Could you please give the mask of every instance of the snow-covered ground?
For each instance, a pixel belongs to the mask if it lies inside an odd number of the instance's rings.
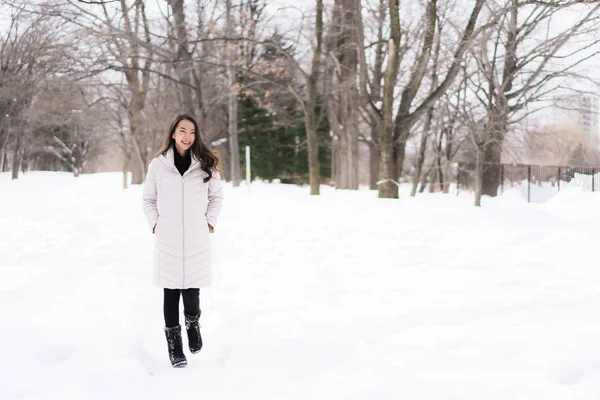
[[[122,191],[120,174],[85,175],[75,179],[70,174],[33,172],[13,182],[8,173],[0,175],[0,399],[149,399],[188,398],[225,400],[360,399],[559,400],[600,399],[600,195],[568,189],[542,203],[527,204],[517,189],[497,199],[484,198],[482,208],[474,208],[471,192],[457,195],[424,194],[412,199],[402,187],[401,200],[382,200],[372,191],[337,191],[323,186],[321,196],[309,197],[307,187],[257,183],[249,187],[225,187],[225,205],[213,240],[215,284],[201,293],[203,349],[197,356],[187,352],[189,366],[174,370],[169,364],[163,330],[161,290],[152,285],[151,259],[153,240],[141,208],[141,186]]]

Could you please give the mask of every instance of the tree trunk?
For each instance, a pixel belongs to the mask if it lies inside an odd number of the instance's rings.
[[[332,174],[334,183],[336,189],[343,189],[347,188],[347,167],[346,163],[347,145],[347,137],[345,133],[345,128],[340,122],[340,114],[342,111],[340,107],[341,102],[338,88],[339,86],[339,76],[338,69],[334,67],[328,66],[325,78],[326,91],[333,92],[326,103],[326,108],[329,121],[330,129],[333,134],[332,141],[332,153],[334,160],[335,173]],[[339,17],[339,11],[336,7],[334,11],[334,18]],[[333,33],[331,33],[329,42],[333,42]]]
[[[336,175],[336,189],[358,189],[358,141],[357,120],[356,122],[347,108],[341,114],[346,122],[342,129],[338,129],[339,145],[338,164],[337,162],[338,172]]]
[[[433,165],[434,165],[431,171],[430,179],[429,184],[429,193],[433,193],[436,192],[437,181],[438,177],[439,170],[435,167],[436,162],[434,159]]]
[[[426,8],[426,12],[424,22],[424,37],[408,81],[403,91],[401,96],[395,121],[393,137],[394,149],[395,173],[399,181],[402,174],[406,150],[406,145],[415,119],[410,117],[411,106],[417,94],[425,76],[435,42],[436,33],[435,29],[437,20],[437,0],[428,0]],[[430,98],[435,91],[435,80],[431,89]],[[426,110],[430,109],[433,105],[432,101]]]
[[[357,31],[356,5],[354,0],[335,0],[330,27],[326,43],[326,53],[332,62],[328,64],[326,76],[326,84],[332,86],[324,91],[331,94],[328,98],[327,105],[327,110],[333,132],[340,137],[340,159],[338,175],[340,179],[336,179],[336,189],[358,189],[358,134],[359,94],[357,86],[358,62],[358,49],[357,40],[360,35]]]
[[[357,85],[358,65],[358,48],[357,41],[360,35],[357,31],[357,20],[355,6],[355,0],[341,0],[343,7],[342,34],[339,48],[342,77],[341,83],[345,89],[343,93],[344,102],[342,101],[345,130],[347,136],[348,146],[346,155],[348,168],[348,182],[347,189],[357,190],[359,185],[358,178],[358,155],[359,99],[360,97]]]
[[[406,152],[406,141],[394,144],[394,161],[395,173],[397,177],[398,183],[400,180],[402,175]]]
[[[379,173],[379,162],[380,164],[379,155],[379,151],[377,146],[372,140],[367,142],[369,147],[369,153],[370,157],[369,164],[369,186],[370,190],[377,190],[378,186],[377,184]]]
[[[394,151],[392,139],[393,137],[393,122],[391,118],[383,122],[380,138],[381,138],[380,167],[380,176],[382,181],[379,186],[379,198],[398,198],[398,194],[397,177],[395,173],[396,167],[395,169]]]
[[[358,138],[357,125],[353,125],[349,130],[348,145],[349,149],[348,150],[349,178],[349,182],[348,189],[358,190],[359,186],[358,161]]]
[[[0,165],[0,172],[7,172],[8,170],[8,147],[4,147],[6,148],[2,151],[2,162]]]
[[[493,140],[493,141],[487,144],[485,150],[483,157],[484,163],[483,167],[482,186],[482,194],[494,197],[498,195],[498,188],[500,180],[500,167],[502,147],[500,141]]]
[[[339,164],[339,141],[335,135],[331,139],[331,179],[334,183],[337,188],[339,169],[338,162]]]
[[[508,124],[508,116],[506,100],[502,93],[497,98],[497,103],[488,108],[487,113],[486,132],[488,132],[488,139],[485,143],[485,150],[482,155],[483,159],[482,192],[483,195],[496,196],[498,190],[500,175],[500,166],[502,150],[502,144]]]
[[[349,155],[349,136],[347,133],[347,129],[345,126],[344,128],[339,136],[339,145],[338,170],[336,178],[336,189],[349,189],[349,167],[350,169],[348,153]]]
[[[427,187],[428,177],[430,177],[431,171],[432,171],[431,166],[422,176],[421,178],[419,190],[419,193],[423,193]]]
[[[389,0],[391,35],[388,47],[388,61],[384,77],[383,99],[382,112],[382,120],[380,134],[380,178],[383,182],[379,185],[379,192],[378,196],[381,198],[398,198],[398,191],[396,170],[394,154],[394,121],[393,117],[394,89],[396,84],[399,66],[400,40],[401,36],[399,20],[399,0]]]
[[[503,141],[508,124],[508,102],[505,95],[512,90],[517,66],[518,20],[518,13],[519,5],[517,0],[511,0],[510,18],[508,24],[507,40],[505,44],[505,50],[506,54],[504,62],[502,88],[494,97],[497,101],[488,108],[488,123],[490,127],[490,141],[486,144],[483,156],[482,186],[481,190],[483,195],[497,196],[500,177],[500,166]]]
[[[197,116],[198,122],[201,126],[205,126],[206,112],[203,95],[203,82],[207,80],[206,73],[206,67],[202,62],[198,62],[192,70],[192,75],[195,85],[195,101],[198,112]],[[198,1],[196,4],[196,14],[197,18],[196,23],[196,37],[201,38],[207,36],[205,16],[202,2]],[[209,47],[213,46],[213,43],[208,42],[204,42],[199,45],[201,54],[205,54],[210,53]],[[205,130],[202,130],[204,135],[206,134]]]
[[[18,179],[18,177],[21,165],[23,152],[23,145],[22,140],[23,132],[17,130],[17,139],[15,144],[15,148],[13,158],[12,176],[12,180]]]
[[[229,121],[229,141],[230,160],[231,180],[234,187],[238,187],[241,181],[241,173],[239,149],[239,143],[237,131],[237,118],[238,114],[237,99],[237,95],[235,92],[229,95],[229,111],[228,115]],[[230,90],[232,90],[235,80],[234,76],[235,72],[233,68],[229,68],[228,75],[229,76]]]
[[[450,168],[450,164],[448,163],[444,168],[444,175],[448,181],[445,182],[443,186],[443,192],[444,194],[448,194],[450,190],[451,179]]]
[[[137,163],[130,163],[131,167],[132,166],[131,170],[132,176],[131,184],[134,185],[141,184],[145,181],[144,180],[146,173],[141,170],[140,163],[135,162]]]
[[[386,0],[379,0],[379,8],[377,30],[377,43],[375,48],[372,87],[371,93],[372,95],[372,101],[381,101],[381,82],[383,74],[383,64],[385,56],[384,47],[384,29],[386,13]],[[359,4],[360,4],[360,0],[356,0]],[[362,26],[362,19],[361,22],[361,26],[359,30]],[[364,39],[364,33],[363,36],[363,41]]]
[[[425,127],[422,134],[420,146],[418,155],[415,166],[415,171],[413,177],[413,181],[410,196],[415,198],[418,187],[418,185],[421,179],[422,168],[424,163],[425,157],[426,148],[428,136],[428,128],[426,131]],[[425,123],[427,129],[427,120]]]
[[[132,137],[132,143],[134,147],[137,162],[129,163],[132,174],[132,185],[143,184],[146,174],[146,159],[141,150],[139,140],[143,140],[141,129],[141,109],[137,108],[132,109],[133,114],[130,117],[130,130]]]
[[[308,107],[306,119],[306,132],[308,144],[309,172],[310,194],[313,195],[320,195],[320,171],[318,155],[318,148],[316,126],[314,107]]]
[[[8,130],[6,140],[3,146],[2,153],[2,162],[0,165],[0,171],[5,172],[9,171],[9,146],[8,146],[10,139],[10,130]]]
[[[441,161],[441,156],[438,155],[437,158],[438,170],[437,175],[438,173],[438,177],[439,191],[443,191],[444,185],[445,185],[444,178],[444,172],[442,168]]]
[[[442,152],[443,136],[443,132],[440,132],[440,135],[438,136],[436,156],[437,164],[437,174],[439,185],[439,191],[443,191],[444,181],[444,176],[442,168]]]
[[[481,145],[477,145],[476,152],[476,157],[475,186],[475,206],[481,206],[482,188],[483,183],[484,155],[484,150]]]
[[[136,132],[138,130],[132,127],[132,136],[131,140],[135,151],[135,162],[128,162],[129,166],[132,176],[131,184],[134,185],[143,184],[146,174],[146,162],[145,158],[141,152],[140,146],[137,139],[136,135],[140,135]],[[135,122],[131,122],[132,125]]]
[[[80,134],[80,129],[78,123],[75,127],[75,139],[76,143],[72,148],[71,155],[71,159],[73,166],[73,172],[75,177],[77,177],[82,173],[84,161],[85,153],[85,142],[81,139]]]
[[[177,42],[177,61],[174,66],[179,79],[181,108],[185,113],[194,114],[194,109],[192,95],[191,78],[193,65],[191,55],[188,49],[188,40],[185,19],[183,0],[167,0],[172,9],[175,25],[175,31]]]
[[[316,119],[315,112],[317,97],[317,84],[319,80],[319,76],[321,63],[321,55],[323,35],[323,0],[316,0],[316,18],[315,27],[316,45],[313,49],[313,54],[311,72],[308,81],[308,101],[304,107],[306,136],[307,135],[308,154],[310,193],[312,195],[320,195],[320,168],[318,148]]]
[[[433,106],[427,112],[422,134],[420,146],[418,155],[417,160],[415,166],[415,172],[413,178],[413,183],[410,196],[415,197],[419,181],[421,176],[423,164],[425,159],[425,155],[429,133],[431,127],[431,123],[433,118]],[[434,74],[434,82],[431,86],[435,86],[435,71]]]
[[[125,1],[120,1],[121,11],[125,29],[126,47],[120,49],[123,58],[129,57],[130,61],[123,66],[123,70],[131,96],[131,100],[127,107],[131,137],[135,152],[137,162],[129,164],[132,169],[132,184],[143,184],[146,174],[147,162],[146,158],[148,154],[147,143],[148,138],[144,134],[142,113],[145,106],[146,94],[150,85],[150,66],[152,62],[152,53],[147,54],[144,66],[140,67],[140,39],[137,34],[139,29],[139,16],[141,16],[146,42],[150,43],[150,33],[145,11],[145,3],[141,1],[135,2],[135,18],[133,27],[129,14],[130,10]],[[140,80],[140,70],[142,74]]]
[[[30,145],[27,140],[23,145],[22,148],[22,154],[20,166],[21,172],[24,176],[28,171],[30,159],[30,154],[29,147],[30,149]]]
[[[7,128],[5,134],[1,135],[4,139],[1,146],[0,147],[0,172],[5,172],[7,167],[8,159],[7,161],[8,156],[7,151],[8,147],[8,143],[10,139],[10,132]]]
[[[131,153],[127,149],[124,153],[124,158],[122,168],[122,176],[123,180],[122,181],[123,185],[123,189],[127,189],[128,187],[128,178],[129,166],[131,158]]]
[[[234,187],[238,187],[241,181],[241,175],[238,134],[237,133],[238,112],[237,101],[237,89],[235,88],[237,81],[236,70],[233,65],[235,58],[235,46],[232,46],[228,51],[228,65],[227,69],[229,90],[230,90],[228,107],[229,119],[229,133],[231,180]],[[229,38],[233,36],[233,27],[232,4],[231,0],[226,0],[226,34]]]
[[[452,126],[445,128],[441,133],[446,136],[446,142],[445,153],[447,165],[446,168],[446,175],[449,179],[450,175],[450,168],[451,168],[450,164],[453,159],[453,148],[452,144],[453,136],[453,127]],[[444,187],[444,193],[449,193],[450,186],[450,182],[447,182]],[[457,172],[458,174],[458,169]]]
[[[362,8],[360,0],[354,0],[354,8],[356,32],[355,37],[357,49],[358,73],[359,83],[357,88],[361,107],[365,109],[370,127],[370,133],[371,137],[368,141],[370,155],[369,172],[370,177],[369,184],[371,190],[379,189],[378,185],[380,164],[380,142],[379,133],[382,128],[381,118],[373,103],[382,100],[381,85],[384,56],[383,46],[384,44],[384,36],[383,27],[385,23],[386,13],[386,0],[379,0],[378,27],[378,38],[375,50],[375,60],[373,74],[373,79],[369,82],[368,75],[368,69],[365,52],[364,41],[364,26],[362,16]],[[371,90],[369,94],[368,88],[370,82]]]
[[[431,91],[429,95],[416,107],[413,103],[418,93],[428,68],[429,61],[435,37],[435,28],[438,20],[437,11],[437,0],[429,0],[427,3],[423,30],[424,34],[419,51],[411,68],[411,74],[402,93],[398,107],[394,129],[394,135],[392,140],[394,144],[394,170],[399,180],[402,172],[407,142],[411,128],[417,119],[427,111],[448,89],[457,75],[464,60],[463,54],[471,44],[479,14],[485,2],[484,0],[476,0],[467,25],[464,30],[458,46],[453,56],[450,67],[441,84]],[[394,11],[390,5],[390,17]],[[396,15],[392,20],[392,25],[396,19]],[[440,30],[438,36],[442,34]]]

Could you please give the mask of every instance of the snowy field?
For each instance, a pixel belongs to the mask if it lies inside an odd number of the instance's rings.
[[[323,187],[320,197],[309,197],[307,188],[259,183],[239,188],[225,187],[225,205],[211,242],[214,250],[214,286],[201,292],[203,351],[193,356],[186,350],[189,366],[174,370],[169,363],[162,319],[162,291],[152,285],[152,239],[141,206],[141,186],[122,191],[120,174],[85,175],[75,179],[70,174],[34,172],[11,182],[9,173],[0,174],[0,399],[97,399],[334,400],[338,399],[409,400],[561,400],[600,399],[600,195],[568,189],[544,202],[528,204],[517,190],[496,199],[483,198],[483,208],[474,208],[472,194],[424,194],[412,200],[403,187],[400,200],[380,200],[374,191],[345,192]]]

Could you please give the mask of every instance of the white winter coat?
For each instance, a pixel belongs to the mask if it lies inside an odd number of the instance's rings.
[[[162,288],[178,289],[197,288],[210,286],[212,280],[210,239],[207,223],[216,228],[217,219],[222,207],[223,194],[220,176],[217,171],[213,171],[213,177],[206,184],[203,179],[208,176],[200,167],[200,162],[193,154],[191,165],[182,177],[174,163],[173,147],[171,146],[165,155],[161,155],[150,162],[143,193],[143,209],[151,229],[155,232],[154,258],[153,262],[154,272],[154,283]]]

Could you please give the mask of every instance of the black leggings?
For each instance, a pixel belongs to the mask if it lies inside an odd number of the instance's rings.
[[[196,315],[200,312],[199,303],[199,288],[181,289],[170,289],[164,288],[164,311],[165,327],[174,327],[179,325],[179,306],[180,292],[183,298],[184,308],[184,312],[189,315]]]

